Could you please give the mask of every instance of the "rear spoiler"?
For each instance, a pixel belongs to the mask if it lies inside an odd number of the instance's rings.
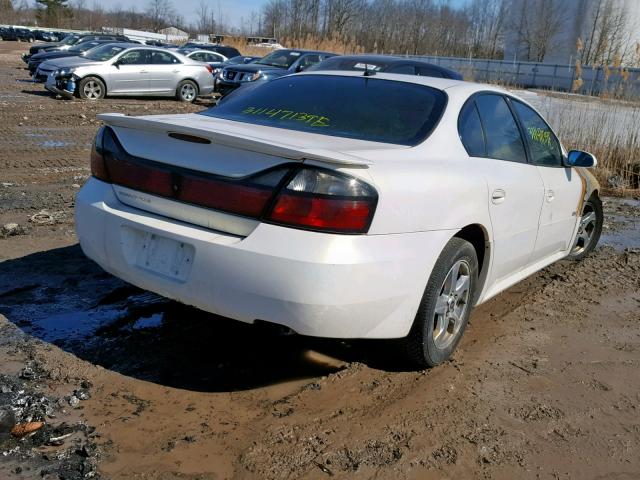
[[[155,120],[151,118],[127,116],[119,113],[106,113],[97,115],[97,119],[106,123],[104,124],[120,127],[168,133],[176,133],[195,136],[208,139],[213,143],[241,149],[285,158],[298,161],[313,160],[336,164],[360,167],[365,167],[373,163],[356,156],[341,152],[322,149],[307,149],[272,141],[266,139],[235,135],[229,132],[209,128],[205,129],[168,123],[164,121]]]

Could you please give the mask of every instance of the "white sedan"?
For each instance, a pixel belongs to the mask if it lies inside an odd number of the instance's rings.
[[[408,356],[415,366],[434,366],[449,358],[465,330],[471,309],[538,270],[562,258],[580,259],[596,246],[603,220],[598,183],[585,168],[596,166],[594,157],[581,151],[566,152],[548,124],[531,106],[504,90],[485,85],[429,77],[351,72],[314,72],[284,77],[231,95],[217,106],[197,114],[131,117],[104,113],[91,158],[92,176],[78,194],[76,208],[77,232],[83,251],[107,271],[135,285],[204,310],[249,323],[260,321],[283,325],[300,334],[336,338],[402,338]]]

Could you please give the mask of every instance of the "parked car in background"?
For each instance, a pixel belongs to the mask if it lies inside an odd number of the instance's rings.
[[[144,42],[144,44],[157,47],[173,49],[178,49],[181,47],[178,45],[169,43],[155,40],[148,40]]]
[[[263,48],[267,50],[274,50],[285,49],[285,47],[278,43],[266,42],[259,42],[261,43],[257,43],[251,44],[252,47],[261,48]]]
[[[220,83],[222,71],[227,66],[241,65],[253,63],[263,57],[255,56],[244,56],[240,55],[240,56],[233,57],[227,60],[220,65],[214,68],[214,92],[219,92],[218,87]]]
[[[18,28],[16,29],[17,39],[19,41],[33,43],[36,39],[35,33],[32,30],[24,28]]]
[[[394,56],[384,55],[351,55],[330,58],[309,68],[309,71],[358,71],[363,72],[366,70],[373,73],[381,72],[443,78],[461,80],[464,78],[459,73],[449,69],[420,60]]]
[[[116,40],[93,40],[76,44],[67,50],[60,50],[46,51],[33,55],[29,59],[28,68],[30,73],[37,82],[46,82],[46,75],[42,74],[42,73],[38,76],[35,75],[37,69],[41,63],[59,58],[83,56],[97,46],[109,43],[125,43],[124,41]]]
[[[224,96],[244,84],[249,82],[264,81],[269,80],[293,73],[300,72],[328,58],[335,56],[336,54],[328,52],[305,50],[298,50],[285,49],[274,51],[254,62],[244,65],[235,65],[224,67],[220,75],[217,89]]]
[[[54,32],[39,30],[35,30],[34,33],[36,40],[47,42],[53,42],[57,41],[57,36]]]
[[[193,42],[189,42],[182,46],[183,49],[195,50],[194,49],[202,50],[206,50],[222,54],[227,58],[229,58],[241,55],[241,54],[236,48],[228,46],[217,44],[213,44]]]
[[[228,58],[219,53],[205,50],[198,50],[180,49],[179,52],[191,59],[205,63],[206,63],[212,67],[212,73],[214,77],[220,72],[223,66],[228,59]]]
[[[46,62],[40,65],[36,75],[47,75],[45,88],[51,92],[69,97],[75,95],[88,100],[98,100],[108,95],[121,96],[131,95],[140,96],[172,96],[182,101],[192,102],[199,96],[212,94],[213,90],[213,79],[211,66],[190,59],[178,53],[170,50],[127,43],[108,43],[94,48],[83,57],[62,58]]]
[[[58,42],[37,44],[31,47],[28,55],[23,55],[23,60],[28,63],[30,56],[45,51],[66,50],[79,43],[95,40],[107,40],[130,41],[125,35],[119,35],[95,33],[89,33],[87,34],[72,34],[65,37],[62,41]]]
[[[181,48],[176,51],[186,56],[195,60],[210,64],[220,64],[224,62],[229,59],[227,57],[219,53],[207,50]]]
[[[18,35],[17,30],[11,27],[8,27],[3,29],[0,32],[3,41],[17,41],[18,39]]]
[[[269,321],[304,335],[337,338],[398,338],[408,359],[418,368],[440,364],[450,357],[464,333],[472,308],[533,273],[562,258],[581,259],[595,248],[604,222],[598,183],[587,169],[596,165],[594,156],[577,150],[566,152],[547,122],[529,105],[508,91],[492,86],[424,76],[333,71],[301,73],[265,82],[202,113],[133,117],[120,114],[97,115],[105,125],[98,131],[91,156],[92,175],[76,197],[76,229],[82,251],[107,271],[135,285],[210,312],[249,323]]]

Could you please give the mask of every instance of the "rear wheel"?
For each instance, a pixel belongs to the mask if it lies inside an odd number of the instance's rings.
[[[410,334],[402,342],[409,361],[413,366],[422,368],[435,366],[449,359],[463,335],[473,305],[478,278],[478,261],[474,247],[468,242],[459,238],[453,238],[448,243],[435,264],[427,285]]]
[[[188,80],[183,80],[178,86],[176,94],[178,100],[190,103],[196,100],[198,93],[198,88],[194,81]]]
[[[106,86],[101,80],[96,77],[88,77],[81,80],[78,86],[78,94],[82,99],[91,100],[95,100],[104,99],[106,92]]]
[[[588,201],[584,203],[577,234],[573,248],[567,258],[571,260],[580,260],[585,257],[595,249],[601,235],[604,218],[601,200],[597,196],[593,196]]]

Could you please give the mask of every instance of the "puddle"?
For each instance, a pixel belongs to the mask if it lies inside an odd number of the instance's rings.
[[[37,145],[44,148],[62,148],[74,145],[75,143],[71,141],[56,139],[56,134],[59,129],[51,128],[37,128],[23,133],[24,137],[25,137],[33,142]]]
[[[606,199],[605,210],[605,222],[600,240],[600,244],[610,246],[620,251],[627,249],[636,249],[640,248],[640,200],[632,199],[615,199]]]
[[[56,140],[47,140],[43,142],[38,143],[40,144],[39,145],[45,148],[60,148],[72,145],[74,144],[72,142]]]

